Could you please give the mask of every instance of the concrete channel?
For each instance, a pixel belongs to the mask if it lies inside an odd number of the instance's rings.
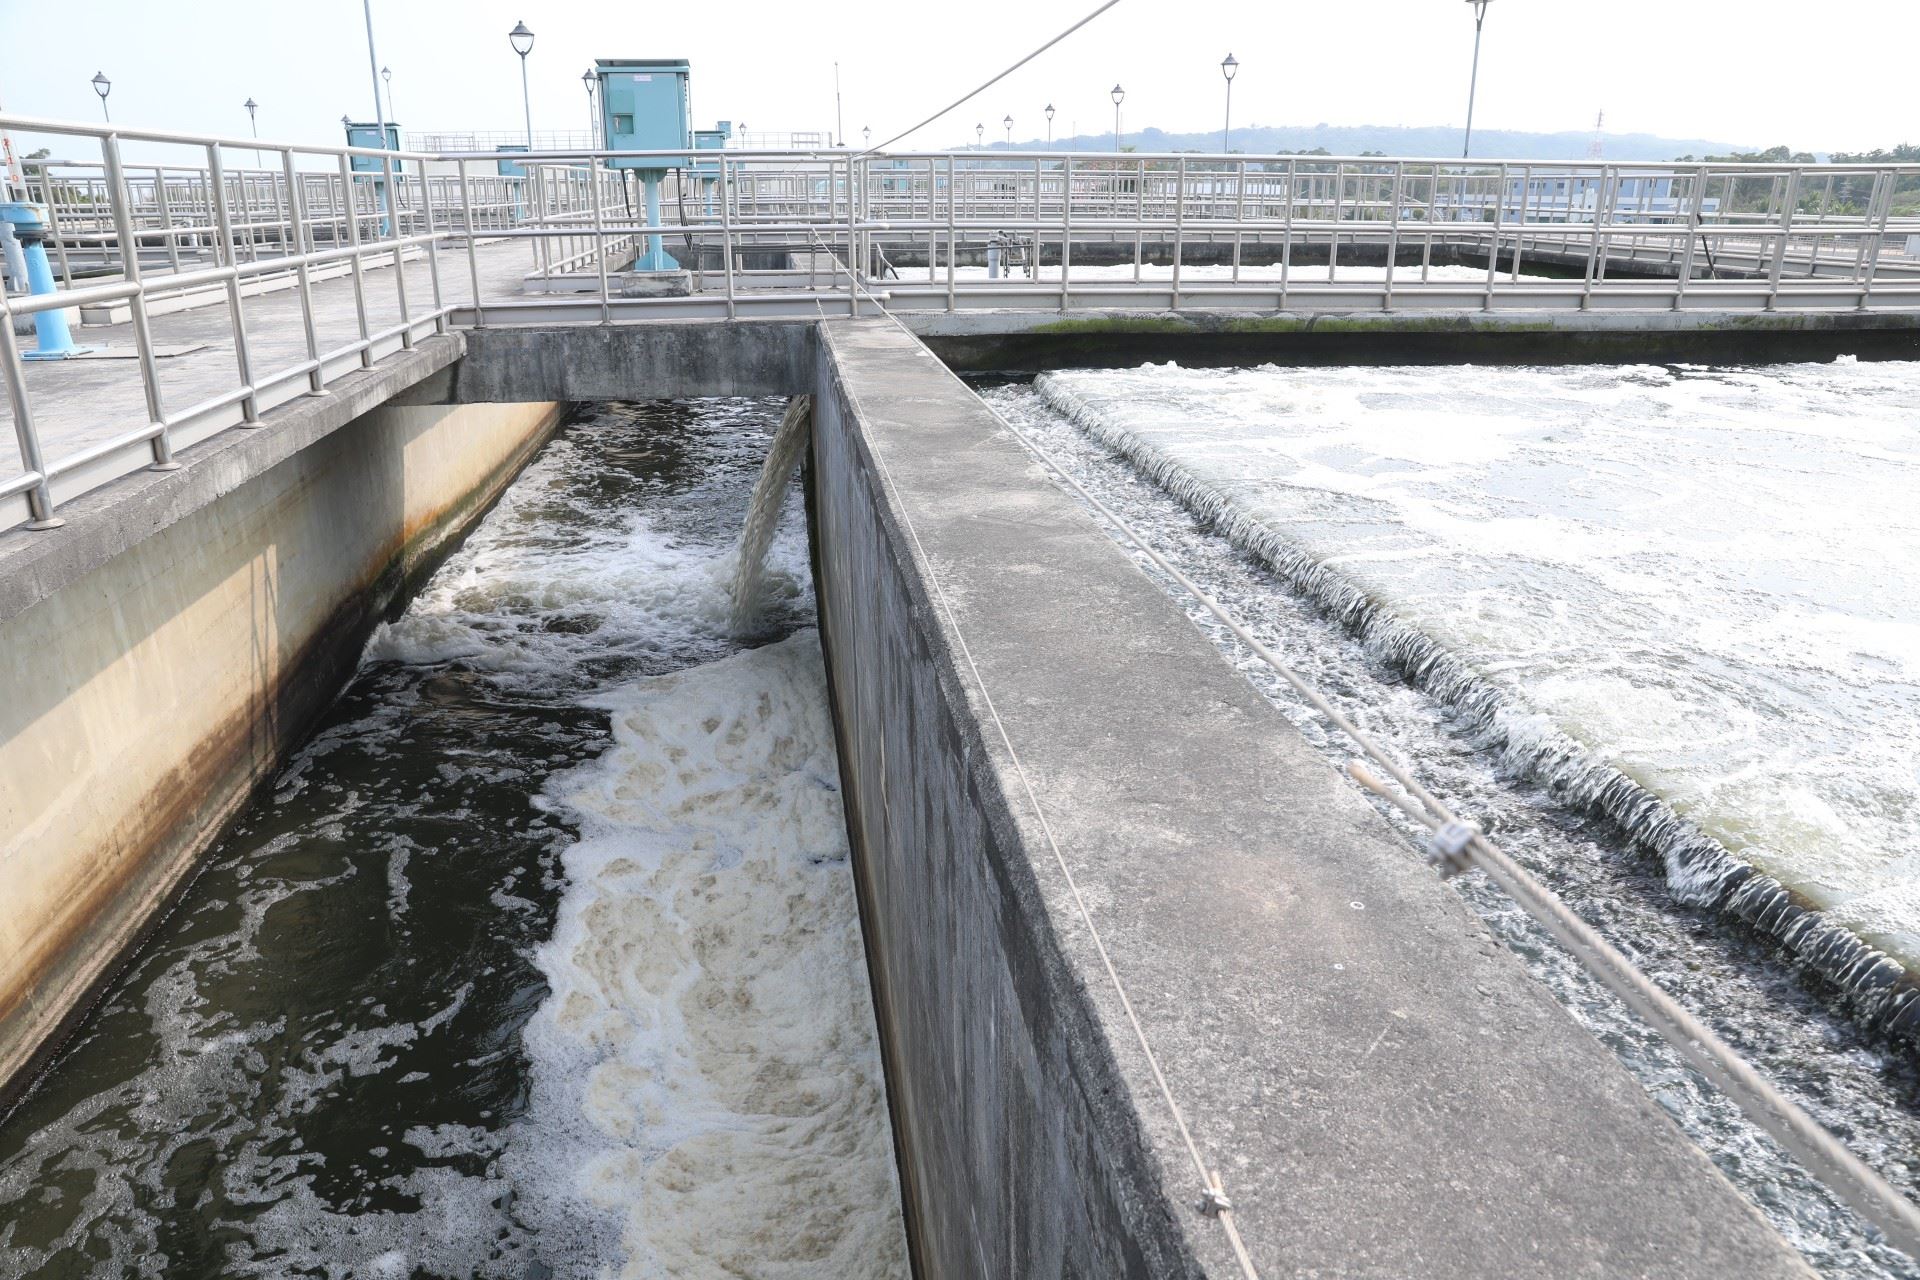
[[[862,319],[479,329],[442,336],[184,454],[181,472],[132,476],[65,506],[66,529],[0,534],[0,809],[9,816],[4,872],[22,890],[0,931],[0,1072],[16,1090],[185,879],[223,821],[299,740],[345,678],[375,623],[482,512],[547,437],[565,401],[715,395],[814,395],[807,506],[848,815],[916,1271],[920,1276],[1227,1276],[1239,1271],[1219,1222],[1196,1207],[1216,1170],[1260,1274],[1800,1276],[1807,1267],[1601,1046],[1571,1020],[1402,841],[1049,478],[951,370],[1155,358],[1500,358],[1618,358],[1619,353],[1769,351],[1778,343],[1915,352],[1911,320],[1719,324],[1692,316],[1547,331],[1511,318],[1244,327],[1210,323],[930,317],[924,343],[890,321]]]

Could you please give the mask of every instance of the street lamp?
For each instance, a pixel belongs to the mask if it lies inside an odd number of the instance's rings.
[[[111,117],[108,108],[107,101],[111,88],[111,81],[101,72],[97,72],[91,81],[92,87],[101,100],[104,118],[110,123]]]
[[[1220,64],[1226,83],[1226,106],[1223,130],[1223,152],[1230,151],[1231,93],[1231,87],[1239,66],[1238,62],[1230,52]]]
[[[397,112],[392,97],[391,84],[392,74],[389,67],[381,66],[380,75],[386,87],[387,109],[389,120],[397,122]]]
[[[593,70],[589,68],[581,77],[589,103],[589,148],[598,147],[598,113],[596,108],[595,95],[597,80]]]
[[[1120,149],[1120,108],[1125,96],[1125,91],[1117,82],[1110,95],[1115,107],[1115,122],[1114,133],[1116,154]]]
[[[256,141],[258,137],[257,120],[257,102],[249,96],[244,105],[249,114],[252,134]],[[256,167],[261,167],[261,159],[259,150],[256,146],[255,151]]]
[[[1053,105],[1049,103],[1044,109],[1044,113],[1047,123],[1047,144],[1049,149],[1051,149],[1052,139],[1052,124],[1055,114],[1055,109]]]
[[[1007,147],[1011,151],[1011,131],[1013,123],[1013,119],[1009,113],[1002,122],[1006,132]]]
[[[870,126],[863,126],[862,132],[863,140],[863,149],[869,148],[871,132]]]
[[[1490,0],[1465,0],[1474,7],[1475,19],[1475,37],[1466,126],[1463,148],[1463,158],[1467,158],[1470,153],[1472,122],[1475,96],[1477,89],[1477,67],[1480,48],[1481,30],[1487,6]]]
[[[527,57],[534,43],[534,33],[528,29],[523,21],[517,21],[516,26],[509,34],[510,44],[521,60],[523,87],[523,102],[528,152],[533,151],[533,132],[531,126],[530,103],[527,74]]]
[[[977,146],[983,146],[984,125],[976,123],[976,132]]]

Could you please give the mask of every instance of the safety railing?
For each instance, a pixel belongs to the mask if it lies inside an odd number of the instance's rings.
[[[1415,158],[990,152],[859,153],[843,149],[614,152],[391,151],[287,144],[2,117],[0,127],[98,149],[98,158],[30,163],[22,195],[38,213],[15,228],[47,265],[33,293],[0,293],[0,369],[20,458],[19,474],[0,480],[0,526],[53,527],[60,504],[136,467],[171,468],[179,451],[230,427],[256,426],[267,411],[453,326],[979,309],[1299,311],[1920,310],[1920,257],[1903,251],[1920,229],[1920,166],[1503,163]],[[26,351],[13,325],[79,312],[131,357],[119,401],[63,371],[47,332]],[[183,366],[164,365],[178,332],[204,349]],[[663,249],[680,270],[634,272],[635,255],[657,266]]]

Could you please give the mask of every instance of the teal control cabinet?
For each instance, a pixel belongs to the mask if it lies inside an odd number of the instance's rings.
[[[610,168],[636,170],[643,183],[648,228],[661,228],[661,186],[668,170],[683,170],[690,162],[684,152],[693,146],[689,90],[690,65],[685,59],[595,59],[605,149],[609,151],[679,151],[684,154],[661,157],[608,157],[604,163]],[[661,235],[646,235],[643,250],[632,265],[635,271],[676,271],[680,264],[665,251]]]
[[[347,146],[398,151],[401,146],[400,126],[396,123],[388,123],[386,127],[387,140],[383,148],[379,124],[375,122],[345,122]],[[349,158],[352,171],[377,173],[384,172],[384,163],[377,157],[356,155]],[[396,174],[403,169],[403,162],[396,158],[391,164]]]
[[[689,148],[692,142],[688,62],[683,59],[597,59],[595,70],[599,81],[604,143],[608,150],[668,151]],[[610,159],[611,167],[661,171],[682,165],[656,158]]]

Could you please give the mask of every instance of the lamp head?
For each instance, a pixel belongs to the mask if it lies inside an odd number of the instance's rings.
[[[527,56],[533,46],[535,37],[533,32],[526,27],[524,21],[518,21],[515,27],[509,34],[509,40],[516,53],[523,57]]]
[[[1110,93],[1111,99],[1116,106],[1120,105],[1124,99],[1125,95],[1125,91],[1117,82]]]
[[[106,99],[110,92],[112,82],[101,72],[96,72],[96,75],[92,78],[91,83],[95,91],[102,100]]]
[[[1237,73],[1239,64],[1233,55],[1229,53],[1220,65],[1226,80],[1231,82]]]

